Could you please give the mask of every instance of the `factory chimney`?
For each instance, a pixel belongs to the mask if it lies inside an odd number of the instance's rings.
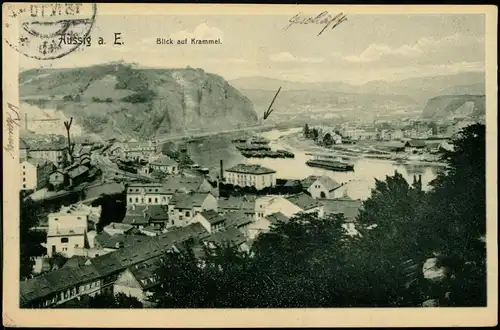
[[[224,175],[223,160],[220,160],[220,182],[224,182]]]

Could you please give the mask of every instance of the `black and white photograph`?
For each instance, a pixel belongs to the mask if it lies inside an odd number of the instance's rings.
[[[479,314],[469,324],[497,324],[496,67],[497,7],[481,6],[418,8],[334,6],[203,5],[55,3],[4,3],[3,8],[3,172],[4,266],[11,307],[19,313],[43,313],[36,317],[15,318],[4,312],[4,325],[39,324],[57,324],[57,313],[105,313],[126,309],[130,318],[141,310],[163,310],[166,326],[170,311],[199,310],[226,309],[232,311],[289,310],[291,319],[300,318],[293,309],[331,310],[337,313],[330,326],[351,308],[365,314],[372,310],[456,311],[474,307]],[[443,317],[450,325],[464,321],[465,313],[457,319]]]

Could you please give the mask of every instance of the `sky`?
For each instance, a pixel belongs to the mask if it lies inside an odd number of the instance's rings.
[[[20,63],[21,70],[39,67],[65,67],[86,66],[106,62],[122,60],[149,67],[172,67],[179,68],[190,66],[221,75],[228,80],[242,77],[257,76],[294,81],[313,82],[342,81],[354,84],[361,84],[374,80],[394,81],[412,77],[441,75],[474,71],[484,71],[485,59],[485,16],[481,14],[346,14],[348,19],[333,29],[328,29],[318,36],[323,26],[315,24],[295,24],[285,30],[289,23],[290,15],[158,15],[152,16],[130,15],[98,15],[91,32],[93,46],[84,47],[60,59],[47,61],[36,60],[21,56]],[[156,38],[182,39],[187,38],[221,38],[222,45],[156,45]],[[124,46],[111,45],[114,32],[120,32]],[[100,35],[109,41],[106,46],[97,46],[97,39]]]

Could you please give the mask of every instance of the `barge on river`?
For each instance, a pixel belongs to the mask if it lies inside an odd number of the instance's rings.
[[[341,171],[343,172],[354,171],[354,165],[348,162],[342,161],[340,157],[335,156],[331,155],[319,154],[315,154],[312,159],[306,161],[306,164],[311,167],[315,167],[329,170],[334,171]]]

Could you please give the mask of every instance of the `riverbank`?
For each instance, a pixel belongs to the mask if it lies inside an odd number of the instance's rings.
[[[417,165],[423,165],[445,167],[447,164],[439,160],[439,156],[430,154],[416,155],[412,155],[404,153],[398,154],[382,150],[373,145],[337,145],[332,148],[325,147],[316,145],[314,141],[302,138],[301,133],[297,132],[279,137],[278,142],[292,149],[297,149],[306,152],[306,154],[319,153],[325,153],[344,158],[354,160],[362,158],[384,160],[400,164]]]

